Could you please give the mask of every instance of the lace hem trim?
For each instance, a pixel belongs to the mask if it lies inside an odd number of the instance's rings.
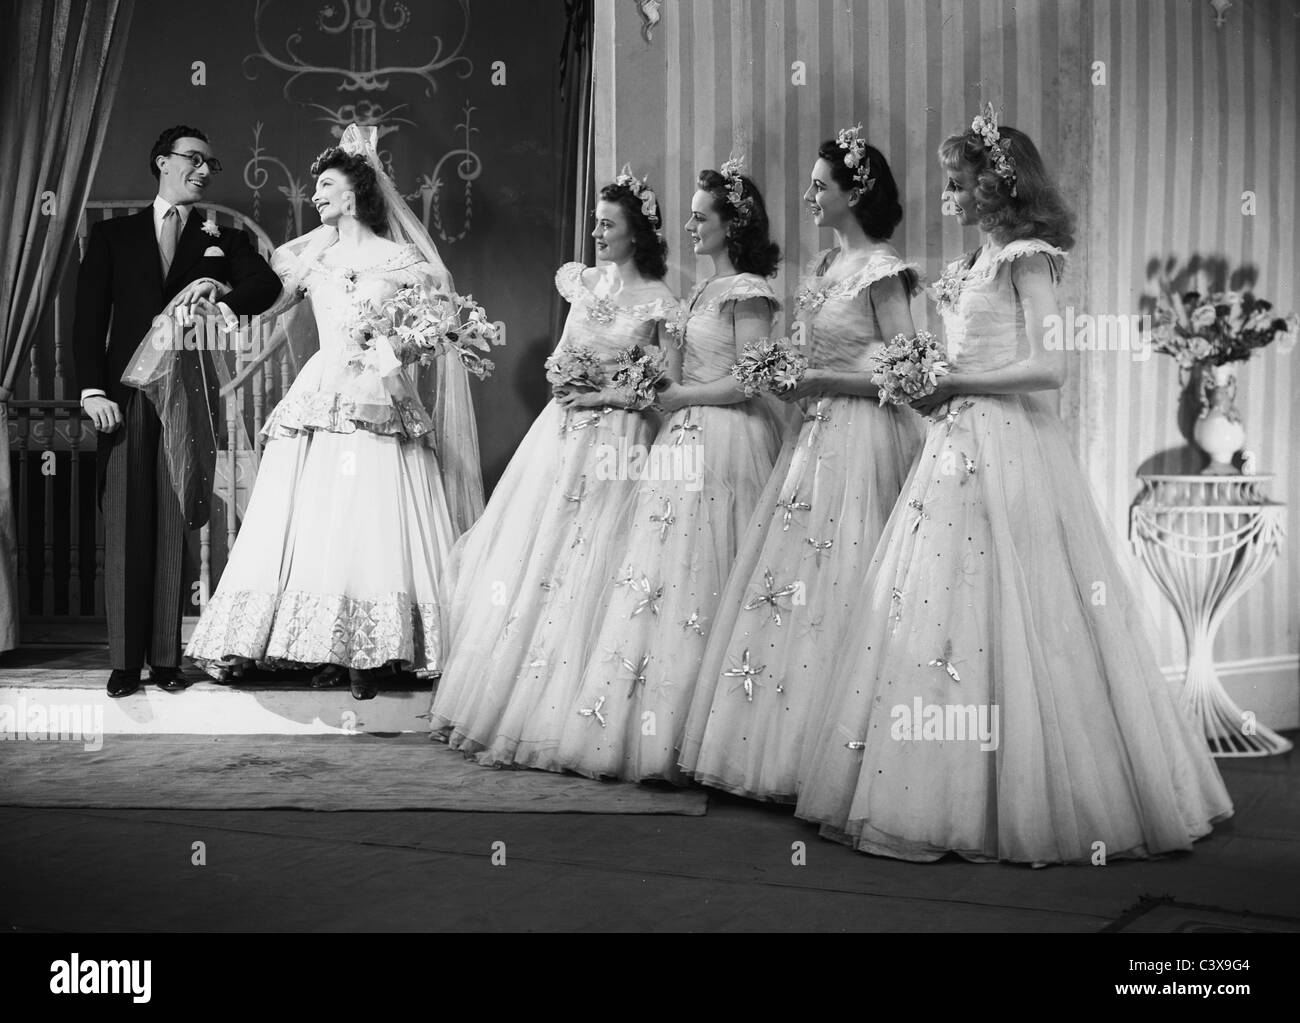
[[[221,661],[235,658],[251,660],[268,667],[307,666],[334,664],[359,670],[378,668],[396,661],[420,671],[437,671],[441,665],[440,613],[437,603],[414,603],[407,593],[396,593],[374,600],[355,599],[342,594],[316,594],[299,591],[271,594],[243,591],[216,594],[204,610],[185,653],[212,674]]]

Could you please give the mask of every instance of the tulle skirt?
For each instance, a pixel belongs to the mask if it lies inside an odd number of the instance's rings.
[[[703,783],[752,798],[791,802],[796,795],[807,722],[820,710],[832,661],[856,620],[855,598],[921,440],[921,420],[909,410],[880,406],[875,399],[837,395],[810,403],[798,434],[786,442],[747,531],[710,630],[681,750],[681,767]],[[747,690],[742,672],[745,660],[757,672]]]
[[[430,708],[433,735],[491,765],[545,766],[557,738],[538,721],[558,692],[568,691],[580,676],[589,651],[591,628],[601,614],[604,589],[615,577],[623,556],[621,545],[628,500],[639,484],[623,457],[650,444],[657,421],[643,413],[617,409],[566,411],[550,402],[529,430],[498,484],[481,518],[455,545],[448,574],[448,657]]]
[[[1059,420],[1039,395],[956,398],[933,426],[889,522],[858,599],[848,642],[830,675],[824,715],[811,725],[808,765],[801,782],[796,815],[822,825],[823,834],[864,851],[913,860],[933,860],[951,851],[972,860],[1087,862],[1185,849],[1233,810],[1222,780],[1176,691],[1159,670],[1138,606]]]
[[[334,664],[364,670],[390,664],[431,674],[440,668],[443,648],[440,586],[454,537],[436,457],[426,444],[358,429],[348,433],[304,430],[267,442],[247,512],[217,588],[202,613],[185,652],[213,674],[219,661],[235,658],[253,660],[270,666]]]
[[[615,575],[603,588],[587,665],[571,685],[553,691],[534,719],[537,741],[559,741],[545,766],[595,777],[683,782],[677,763],[684,726],[708,632],[739,545],[771,470],[780,442],[779,425],[764,402],[745,402],[729,406],[696,406],[678,410],[665,420],[650,456],[662,470],[643,482],[630,503]]]

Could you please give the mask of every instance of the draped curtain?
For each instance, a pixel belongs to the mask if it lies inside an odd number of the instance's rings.
[[[11,0],[4,36],[0,116],[8,142],[0,156],[0,201],[6,206],[7,226],[0,243],[0,429],[8,435],[7,404],[41,322],[76,247],[78,225],[94,176],[121,68],[134,0]],[[8,455],[0,460],[0,651],[18,644],[18,603],[14,513]]]
[[[593,75],[592,55],[594,16],[591,0],[566,0],[567,31],[560,59],[560,88],[563,107],[563,161],[557,212],[558,265],[573,260],[589,264],[594,261],[594,243],[590,236],[589,214],[595,204],[594,164]],[[565,315],[563,301],[555,297],[552,337],[558,343]]]

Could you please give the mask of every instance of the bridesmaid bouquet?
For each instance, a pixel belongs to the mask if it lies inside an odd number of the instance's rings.
[[[751,397],[761,391],[779,394],[797,385],[808,367],[807,357],[794,351],[787,337],[766,338],[746,345],[741,357],[731,368],[731,374],[741,385],[746,397]]]
[[[558,395],[567,391],[591,392],[599,390],[605,383],[605,374],[597,353],[590,346],[578,344],[554,352],[545,362],[546,376],[552,387],[552,395]]]
[[[351,335],[364,351],[377,350],[377,341],[387,339],[399,366],[417,363],[427,366],[443,355],[455,356],[478,379],[485,379],[494,370],[494,363],[481,354],[502,343],[499,327],[488,321],[485,310],[469,296],[439,293],[431,295],[419,287],[411,286],[398,290],[381,304],[369,300],[359,305],[351,327]]]
[[[919,331],[911,339],[901,334],[896,335],[875,358],[877,370],[872,377],[872,383],[879,387],[879,404],[906,404],[929,395],[936,389],[938,377],[948,373],[948,366],[943,357],[945,353],[934,335],[926,331]]]
[[[631,399],[630,408],[641,409],[648,408],[655,402],[657,393],[667,382],[665,356],[662,350],[656,347],[644,348],[633,344],[617,356],[617,367],[611,376],[611,385],[629,391]]]

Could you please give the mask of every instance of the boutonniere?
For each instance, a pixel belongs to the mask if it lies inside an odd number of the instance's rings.
[[[207,234],[215,238],[220,236],[220,230],[215,222],[210,220],[205,220],[201,229]]]

